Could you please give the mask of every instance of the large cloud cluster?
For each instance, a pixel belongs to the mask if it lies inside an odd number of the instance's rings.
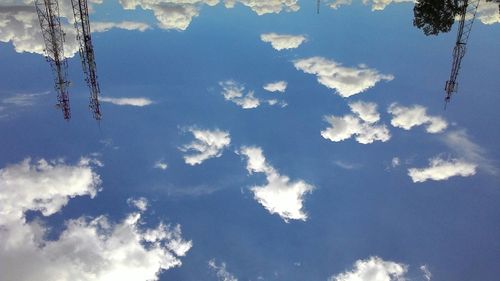
[[[331,115],[324,117],[326,122],[328,122],[331,126],[320,132],[324,138],[334,142],[339,142],[355,136],[356,141],[363,144],[369,144],[378,141],[386,142],[391,138],[390,133],[386,126],[377,123],[380,119],[377,109],[376,104],[367,102],[358,101],[349,104],[351,111],[355,114],[350,114],[339,117]]]
[[[158,22],[158,26],[163,29],[186,30],[195,16],[199,16],[201,6],[205,4],[210,6],[214,6],[218,4],[220,0],[118,0],[125,10],[135,10],[138,6],[146,10],[152,10]]]
[[[247,169],[250,174],[255,173],[264,173],[268,182],[262,186],[255,186],[251,188],[255,198],[265,208],[272,214],[277,214],[286,221],[293,220],[307,220],[307,215],[303,209],[303,203],[305,195],[313,191],[313,186],[301,180],[291,182],[289,177],[285,175],[281,175],[275,168],[268,164],[261,148],[257,147],[249,147],[243,146],[239,152],[247,158]]]
[[[23,52],[35,53],[44,55],[45,48],[37,15],[32,1],[14,1],[0,4],[0,42],[12,42],[16,52],[22,53]],[[76,31],[72,23],[73,19],[71,4],[67,1],[60,1],[60,15],[67,20],[62,19],[62,27],[65,33],[64,55],[67,57],[73,57],[78,51],[78,44],[76,40]],[[92,32],[104,32],[114,28],[129,30],[135,30],[144,31],[150,27],[146,24],[138,22],[125,21],[120,23],[110,22],[92,22],[91,26]]]
[[[306,73],[316,75],[318,82],[328,88],[333,89],[342,97],[349,97],[363,92],[373,87],[380,81],[390,81],[394,79],[393,75],[379,73],[377,70],[368,68],[367,66],[363,65],[356,67],[344,67],[341,63],[321,57],[312,57],[305,59],[300,59],[293,62],[296,69],[301,70]]]
[[[52,161],[40,160],[36,162],[27,159],[17,164],[7,166],[0,170],[0,271],[4,281],[53,280],[69,281],[74,280],[105,281],[120,280],[158,280],[158,274],[163,270],[182,265],[179,257],[184,256],[191,247],[191,242],[181,238],[180,226],[172,227],[163,224],[151,229],[142,229],[140,221],[142,212],[131,213],[120,223],[113,223],[103,215],[95,218],[82,217],[66,221],[64,230],[54,239],[46,239],[51,229],[42,222],[43,218],[58,212],[74,197],[87,195],[93,197],[99,191],[101,180],[93,168],[101,163],[84,157],[76,165],[69,165],[61,160]],[[26,218],[26,211],[40,212],[40,218],[31,221]],[[135,200],[137,207],[141,200]]]

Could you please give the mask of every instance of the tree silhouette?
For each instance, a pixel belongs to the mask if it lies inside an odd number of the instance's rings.
[[[455,16],[458,11],[458,0],[417,0],[414,7],[414,16],[413,25],[422,30],[427,35],[436,35],[442,32],[449,32],[455,20]]]

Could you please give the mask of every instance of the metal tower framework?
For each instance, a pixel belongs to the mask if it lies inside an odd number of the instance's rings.
[[[100,93],[100,87],[97,78],[95,57],[92,43],[88,7],[87,0],[71,0],[75,22],[74,24],[77,31],[77,39],[79,43],[79,50],[83,71],[85,76],[85,80],[90,90],[90,104],[89,106],[93,114],[94,119],[100,120],[102,115],[100,109],[99,97]]]
[[[453,94],[458,91],[458,85],[457,80],[459,73],[463,57],[465,56],[467,44],[469,38],[473,23],[475,19],[477,10],[480,0],[458,0],[459,10],[458,14],[459,18],[459,25],[457,34],[456,43],[453,51],[453,55],[452,66],[449,80],[447,82],[446,80],[445,89],[446,94],[445,99],[445,106],[450,100]]]
[[[67,77],[67,62],[64,56],[64,37],[65,35],[61,27],[59,12],[59,8],[57,0],[35,0],[35,5],[44,41],[46,58],[50,65],[54,74],[55,86],[58,101],[57,106],[63,111],[64,119],[69,120],[71,116],[70,109],[68,88],[69,86],[69,81]]]

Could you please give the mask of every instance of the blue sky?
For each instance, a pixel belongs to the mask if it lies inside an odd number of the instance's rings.
[[[500,273],[500,230],[498,126],[500,116],[494,105],[500,103],[498,74],[500,37],[498,3],[481,5],[460,75],[460,88],[447,110],[443,110],[444,82],[448,79],[456,27],[450,33],[427,37],[412,25],[414,4],[409,1],[322,1],[320,14],[316,14],[316,1],[274,0],[199,1],[155,0],[92,1],[91,21],[101,93],[103,120],[97,124],[88,110],[88,90],[84,82],[72,26],[65,21],[72,117],[68,123],[54,106],[56,99],[51,71],[43,56],[43,43],[31,2],[10,0],[0,5],[0,127],[3,133],[0,143],[0,280],[110,280],[438,280],[495,280]],[[61,2],[61,15],[72,18],[68,0]]]

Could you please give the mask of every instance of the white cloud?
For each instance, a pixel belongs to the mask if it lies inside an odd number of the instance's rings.
[[[388,110],[393,116],[391,123],[394,127],[404,128],[402,129],[409,130],[415,126],[426,125],[426,131],[429,133],[438,133],[444,131],[448,125],[446,121],[441,117],[437,116],[433,116],[427,115],[427,109],[420,105],[414,105],[410,107],[401,106],[396,103],[394,103],[389,106]]]
[[[424,168],[409,168],[408,173],[414,183],[424,182],[428,180],[440,181],[449,179],[450,177],[459,176],[466,177],[470,176],[475,175],[477,165],[466,161],[461,159],[457,159],[445,160],[439,157],[436,157],[429,160],[429,166]]]
[[[279,13],[283,11],[290,12],[294,12],[299,11],[300,7],[297,0],[264,0],[266,1],[260,0],[226,0],[224,1],[226,8],[233,8],[237,2],[238,2],[248,7],[252,10],[259,15],[262,15],[272,13]]]
[[[357,260],[354,265],[354,269],[330,277],[328,281],[401,281],[406,280],[405,276],[407,272],[407,265],[390,261],[385,261],[378,257],[371,257],[364,260]]]
[[[2,280],[28,281],[33,280],[79,280],[100,281],[123,280],[158,280],[158,274],[163,270],[182,265],[179,257],[184,256],[191,247],[191,242],[182,239],[179,226],[171,227],[161,224],[156,228],[143,230],[140,223],[141,213],[131,213],[121,223],[113,223],[103,216],[92,219],[85,217],[67,220],[64,228],[57,238],[49,240],[45,239],[51,229],[43,223],[43,218],[60,211],[68,202],[70,198],[87,195],[95,197],[101,182],[99,176],[95,171],[92,163],[99,164],[92,159],[82,158],[76,165],[70,165],[61,160],[50,161],[40,160],[34,163],[29,159],[0,169],[0,253]],[[28,221],[25,215],[25,211],[39,211],[39,218]]]
[[[0,4],[0,42],[12,42],[16,52],[20,53],[24,52],[35,53],[45,55],[44,51],[45,47],[42,37],[37,15],[32,1],[13,1]],[[61,17],[68,19],[68,22],[62,20],[62,28],[66,35],[65,37],[64,52],[65,57],[73,57],[78,51],[79,46],[76,40],[76,32],[72,23],[73,19],[71,4],[67,1],[60,1],[60,13]],[[112,28],[118,28],[130,30],[138,30],[143,31],[147,26],[146,24],[137,22],[107,23],[92,22],[91,29],[94,32],[102,32],[107,31]],[[92,4],[89,9],[92,11]]]
[[[348,104],[355,115],[350,114],[340,117],[330,115],[323,118],[331,125],[321,132],[321,134],[324,138],[334,142],[339,142],[355,136],[356,141],[363,144],[369,144],[378,141],[387,142],[390,138],[390,133],[385,124],[383,125],[377,123],[380,118],[376,108],[376,104],[372,103],[358,102]]]
[[[371,5],[372,7],[372,11],[378,11],[383,10],[389,5],[393,3],[412,3],[415,1],[413,0],[364,0],[362,1],[364,5]],[[338,9],[340,6],[352,4],[352,0],[334,0],[330,1],[329,6],[334,9]]]
[[[185,155],[184,158],[186,164],[192,165],[192,166],[203,163],[205,160],[216,157],[220,157],[222,154],[224,149],[229,146],[231,141],[229,132],[222,131],[218,129],[214,130],[206,130],[191,128],[187,129],[194,135],[195,139],[194,141],[180,148],[181,151],[186,152],[191,151],[195,153]]]
[[[209,267],[215,272],[217,276],[220,281],[238,281],[238,280],[234,275],[227,271],[226,266],[227,265],[223,262],[219,265],[217,265],[216,261],[213,259],[208,262]]]
[[[139,6],[143,9],[148,10],[152,10],[158,22],[158,27],[165,29],[171,29],[183,31],[187,29],[194,17],[199,16],[201,6],[205,5],[214,6],[219,3],[219,0],[118,0],[125,10],[134,10]]]
[[[266,91],[273,92],[279,92],[283,93],[286,91],[287,85],[288,85],[286,81],[275,81],[277,82],[272,82],[265,85],[263,87]]]
[[[432,273],[429,270],[427,266],[428,265],[423,265],[419,267],[421,268],[420,269],[424,274],[424,276],[427,281],[430,281],[432,277]]]
[[[481,3],[479,4],[476,17],[480,21],[484,24],[490,25],[491,24],[500,23],[500,18],[499,3],[497,2],[491,2],[481,1]]]
[[[319,83],[331,89],[335,89],[338,94],[343,97],[349,97],[363,92],[375,86],[380,81],[390,81],[394,79],[394,75],[382,74],[375,69],[371,69],[364,65],[360,65],[357,67],[346,67],[339,63],[322,57],[313,57],[305,59],[301,59],[293,61],[295,68],[309,74],[315,74]]]
[[[443,142],[461,158],[466,160],[469,162],[477,164],[478,168],[492,175],[498,175],[498,169],[495,165],[492,160],[488,158],[486,150],[474,142],[472,140],[465,130],[457,130],[444,134],[442,137]]]
[[[40,97],[48,94],[48,92],[43,92],[45,93],[32,93],[28,94],[22,93],[16,94],[12,96],[2,99],[2,103],[7,105],[11,105],[24,107],[29,106],[33,106]]]
[[[105,32],[115,28],[120,29],[132,31],[138,31],[143,32],[151,28],[148,24],[140,22],[124,21],[122,22],[93,22],[91,28],[92,26],[92,32]]]
[[[359,116],[359,118],[366,122],[370,123],[374,123],[380,120],[380,115],[378,112],[376,103],[358,101],[356,102],[349,103],[349,107],[350,107],[352,112]]]
[[[142,107],[150,105],[154,102],[149,99],[144,97],[130,98],[118,98],[106,97],[102,97],[101,96],[100,101],[115,104],[113,105],[127,106],[131,106]]]
[[[254,91],[248,91],[245,95],[245,87],[237,82],[230,80],[227,81],[219,82],[219,84],[222,88],[222,94],[226,100],[230,101],[238,105],[244,109],[250,109],[258,107],[260,104],[260,100],[254,96]]]
[[[146,198],[142,197],[138,198],[129,198],[127,201],[128,204],[135,207],[142,212],[146,211],[148,207],[149,204]]]
[[[361,168],[361,164],[349,163],[339,160],[337,160],[333,163],[337,166],[343,169],[348,170],[353,170]]]
[[[397,157],[393,157],[395,158],[392,158],[391,162],[391,166],[394,168],[398,167],[400,164],[400,159]]]
[[[286,49],[294,49],[299,47],[302,43],[306,41],[306,37],[302,35],[291,35],[271,33],[267,33],[265,34],[261,34],[260,38],[261,38],[262,41],[267,43],[271,43],[272,47],[278,51]]]
[[[155,168],[163,170],[166,170],[168,168],[168,164],[162,160],[159,160],[155,162],[154,167]]]
[[[247,169],[250,174],[255,173],[264,173],[268,182],[262,186],[255,186],[250,189],[254,194],[254,198],[272,214],[278,214],[284,221],[293,220],[307,220],[307,215],[303,209],[303,203],[305,195],[312,192],[315,187],[301,180],[291,182],[289,177],[285,175],[281,175],[275,168],[268,164],[261,148],[257,147],[242,147],[240,153],[247,157]]]

